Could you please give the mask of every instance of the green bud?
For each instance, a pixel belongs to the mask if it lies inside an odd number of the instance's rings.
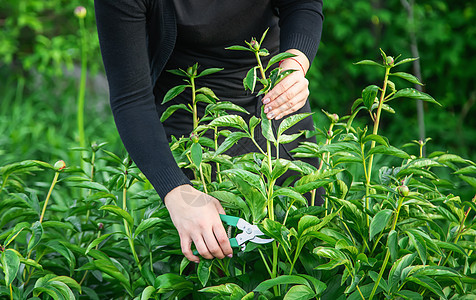
[[[54,165],[54,169],[55,168],[57,172],[61,171],[66,168],[66,165],[64,161],[62,160],[57,161]]]
[[[197,134],[193,133],[190,134],[190,139],[193,143],[197,143],[199,142],[199,138]]]
[[[334,114],[331,115],[331,119],[332,123],[337,123],[339,121],[339,117],[338,115],[334,113]]]
[[[250,43],[253,49],[255,50],[259,50],[259,46],[260,48],[259,44],[255,38],[252,38],[251,42]]]
[[[386,59],[386,64],[390,66],[393,66],[394,64],[394,58],[390,56],[387,56]]]
[[[410,191],[409,190],[408,186],[404,185],[402,185],[397,188],[398,190],[399,195],[403,197],[404,197],[408,196]]]
[[[74,11],[75,16],[79,18],[80,19],[86,18],[85,17],[87,13],[87,12],[86,8],[82,6],[79,6],[75,8]]]

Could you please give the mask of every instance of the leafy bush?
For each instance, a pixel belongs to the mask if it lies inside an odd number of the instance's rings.
[[[59,299],[155,299],[186,298],[269,299],[283,297],[287,299],[352,299],[395,298],[408,299],[441,298],[455,299],[476,293],[476,269],[474,215],[476,198],[464,199],[454,195],[460,187],[469,185],[476,189],[476,164],[453,154],[438,151],[425,158],[420,150],[425,141],[415,142],[416,156],[394,146],[378,132],[382,112],[391,111],[390,102],[404,97],[438,103],[430,96],[410,88],[399,89],[388,79],[396,77],[415,83],[417,79],[408,73],[393,72],[393,68],[413,60],[393,58],[382,52],[383,63],[366,60],[359,63],[372,65],[385,72],[382,86],[369,85],[354,103],[351,115],[343,117],[328,113],[330,126],[316,131],[325,138],[321,144],[305,143],[294,150],[296,157],[321,157],[321,169],[296,160],[290,161],[272,156],[272,148],[298,137],[284,132],[309,114],[298,114],[287,117],[275,131],[263,111],[260,118],[253,117],[247,122],[240,116],[226,113],[240,108],[218,100],[208,88],[194,89],[200,76],[217,70],[198,71],[198,66],[173,72],[185,76],[190,85],[170,91],[168,100],[186,88],[193,87],[194,100],[191,107],[179,107],[194,113],[194,106],[198,100],[209,103],[206,116],[194,115],[194,136],[173,139],[171,145],[179,165],[196,173],[195,187],[219,199],[230,215],[238,216],[258,225],[275,242],[263,245],[248,244],[245,250],[236,252],[233,258],[202,260],[195,266],[181,255],[179,238],[165,207],[149,184],[128,157],[122,158],[107,150],[104,144],[95,144],[87,148],[78,148],[84,159],[83,167],[65,166],[61,160],[54,165],[32,160],[9,164],[0,168],[0,229],[1,253],[0,295],[14,299],[48,298]],[[256,145],[255,132],[259,125],[268,145],[259,152],[232,157],[224,152],[240,139],[251,139]],[[302,195],[319,187],[326,188],[325,205],[321,207],[309,206]],[[277,186],[274,182],[288,170],[297,171],[301,176],[292,186]],[[25,185],[23,180],[40,172],[50,172],[52,182],[38,182],[32,186]],[[265,85],[277,83],[281,73],[278,69],[268,78],[247,78],[245,86],[258,81]],[[353,122],[358,114],[364,112],[370,116],[371,133],[368,127],[354,127]],[[440,170],[449,170],[450,178],[444,179],[439,177]],[[214,131],[214,139],[203,137],[207,130]],[[211,175],[212,164],[217,165],[217,179]],[[216,142],[220,134],[226,137],[221,146]],[[254,48],[258,58],[267,53]],[[251,70],[251,77],[257,77],[256,72]]]

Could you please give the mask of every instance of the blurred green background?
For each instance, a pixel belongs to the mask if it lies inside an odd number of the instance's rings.
[[[316,112],[316,125],[321,128],[329,123],[320,109],[343,116],[349,113],[353,101],[359,97],[363,88],[370,84],[382,85],[383,71],[367,66],[357,66],[352,64],[363,59],[381,60],[379,47],[392,56],[413,57],[412,48],[418,50],[423,89],[441,103],[442,107],[424,103],[423,110],[425,129],[424,136],[433,138],[427,147],[427,153],[439,150],[457,154],[476,161],[476,54],[476,1],[355,0],[325,0],[325,24],[320,50],[308,75],[311,87],[311,105]],[[87,143],[109,142],[108,150],[124,154],[108,105],[107,87],[100,55],[94,17],[93,1],[31,0],[1,0],[0,8],[0,165],[29,158],[52,162],[63,158],[67,163],[77,160],[77,155],[69,150],[79,144],[76,121],[76,103],[79,80],[80,53],[79,22],[72,12],[78,4],[87,8],[87,15],[85,19],[88,61],[85,122]],[[408,99],[391,104],[396,111],[395,115],[384,113],[380,133],[388,137],[392,145],[399,147],[411,141],[420,139],[416,102]],[[398,70],[413,73],[412,64],[405,64]],[[398,87],[411,86],[405,82],[395,81]],[[356,121],[366,122],[367,115]]]

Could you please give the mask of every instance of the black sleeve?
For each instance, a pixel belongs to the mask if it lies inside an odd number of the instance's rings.
[[[146,32],[146,6],[139,1],[125,0],[95,0],[96,19],[101,51],[109,85],[111,107],[117,128],[124,144],[131,157],[151,183],[162,199],[174,188],[183,184],[190,184],[189,180],[178,166],[171,152],[162,123],[160,121],[156,108],[150,74]]]
[[[280,40],[280,51],[285,51],[289,49],[298,49],[306,55],[311,64],[317,52],[321,37],[323,22],[324,19],[322,10],[323,4],[322,0],[307,1],[287,0],[276,0],[275,4],[279,12]]]

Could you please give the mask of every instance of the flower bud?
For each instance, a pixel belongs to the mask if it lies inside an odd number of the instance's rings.
[[[66,165],[64,161],[62,160],[57,161],[54,165],[54,169],[55,168],[57,172],[61,171],[66,168]]]
[[[85,17],[87,13],[87,12],[86,8],[82,6],[79,6],[75,8],[74,11],[75,16],[79,18],[80,19],[86,18]]]
[[[259,43],[255,40],[257,39],[253,38],[252,39],[250,43],[253,49],[255,50],[259,50]]]
[[[327,133],[327,138],[330,139],[333,137],[333,131],[331,130],[330,129]]]
[[[102,223],[98,223],[98,230],[101,231],[104,229],[104,224]]]
[[[5,248],[3,245],[1,246],[0,247],[0,253],[4,252]]]
[[[339,119],[339,116],[338,115],[334,113],[334,114],[331,115],[331,119],[332,123],[337,123]]]
[[[393,66],[394,64],[394,58],[390,56],[387,56],[386,59],[386,64],[390,66]]]
[[[409,190],[408,186],[404,185],[402,185],[397,188],[398,190],[399,195],[404,197],[408,196],[410,191]]]
[[[199,138],[197,134],[193,133],[190,134],[190,139],[193,143],[197,143],[199,142]]]

